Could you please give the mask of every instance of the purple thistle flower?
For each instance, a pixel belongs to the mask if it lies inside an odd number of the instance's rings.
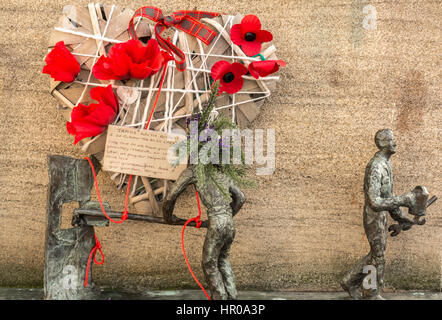
[[[228,138],[230,137],[226,137],[224,138],[220,138],[218,141],[219,147],[220,147],[225,150],[229,149],[230,147],[230,143],[226,142],[224,142],[224,140],[225,138],[230,139]]]

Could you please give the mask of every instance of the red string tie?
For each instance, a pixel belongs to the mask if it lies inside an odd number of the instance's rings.
[[[137,17],[143,17],[151,20],[156,23],[154,29],[156,38],[159,44],[162,48],[173,56],[178,70],[183,71],[186,69],[185,54],[168,39],[164,39],[161,35],[164,30],[172,26],[188,34],[197,38],[207,45],[209,45],[216,36],[216,32],[209,27],[203,24],[199,19],[206,18],[213,18],[220,15],[219,13],[200,11],[193,11],[183,10],[175,12],[169,16],[164,16],[160,8],[152,6],[145,6],[136,10],[130,21],[128,30],[130,35],[133,39],[138,39],[133,21]]]
[[[110,221],[117,224],[121,224],[128,219],[128,211],[127,209],[128,205],[128,201],[131,183],[132,175],[129,176],[126,195],[125,200],[125,208],[119,221],[113,220],[106,212],[102,203],[101,197],[99,189],[95,170],[92,162],[89,157],[84,157],[89,163],[91,167],[94,179],[95,186],[97,194],[97,197],[99,201],[100,207],[105,217]],[[94,263],[101,265],[104,263],[104,257],[101,250],[101,244],[95,234],[96,246],[92,250],[89,257],[86,273],[85,280],[85,287],[87,286],[87,282],[90,264],[90,260],[93,254],[94,256]],[[145,127],[146,130],[150,123],[158,101],[159,95],[161,91],[165,76],[168,61],[163,67],[163,71],[159,87],[153,107],[150,114],[149,118]],[[101,263],[98,263],[95,259],[95,255],[97,250],[99,250],[102,257]]]
[[[96,243],[89,256],[87,266],[85,277],[85,279],[84,286],[87,287],[88,278],[90,267],[91,259],[93,255],[93,260],[95,264],[100,265],[102,265],[104,262],[104,256],[101,249],[102,248],[101,244],[98,239],[96,235],[94,233],[95,241]],[[99,251],[101,256],[101,260],[100,262],[96,260],[96,252]]]
[[[199,286],[204,293],[208,300],[211,300],[209,295],[208,295],[206,291],[193,272],[189,263],[188,260],[185,250],[184,243],[184,236],[185,230],[187,226],[190,222],[195,221],[196,225],[196,228],[200,228],[202,223],[201,218],[201,211],[198,193],[196,190],[196,196],[198,205],[199,215],[186,221],[186,222],[183,227],[181,236],[181,240],[183,255],[188,268],[191,274],[195,281]]]

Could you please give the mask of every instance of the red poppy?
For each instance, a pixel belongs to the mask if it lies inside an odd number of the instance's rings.
[[[70,82],[74,81],[80,71],[80,66],[78,62],[72,54],[66,47],[63,41],[59,41],[55,46],[47,55],[45,59],[46,64],[43,69],[41,73],[49,74],[55,81]]]
[[[107,57],[101,56],[93,67],[92,72],[97,79],[106,80],[125,80],[133,78],[138,79],[144,79],[158,72],[166,62],[172,59],[171,55],[165,51],[160,50],[157,40],[150,39],[145,47],[139,40],[131,39],[126,42],[114,45],[111,49]]]
[[[90,97],[99,103],[87,105],[79,104],[72,110],[71,117],[71,121],[66,123],[68,133],[75,136],[74,144],[77,144],[81,140],[87,137],[91,137],[96,136],[105,131],[110,123],[114,121],[117,115],[119,108],[118,100],[112,89],[111,84],[106,87],[96,87],[90,90]]]
[[[232,64],[224,60],[216,62],[212,67],[211,72],[212,77],[215,81],[220,79],[220,94],[224,91],[229,94],[233,94],[239,91],[243,86],[243,80],[242,76],[247,73],[247,68],[243,65],[239,63],[232,63]]]
[[[232,26],[230,33],[231,39],[233,43],[241,47],[241,48],[246,55],[251,56],[258,54],[261,50],[261,44],[264,42],[270,42],[273,38],[272,34],[268,31],[264,30],[261,30],[261,23],[259,19],[254,15],[246,15],[242,20],[240,24],[236,24]]]
[[[250,73],[253,77],[257,79],[260,77],[264,77],[270,74],[272,74],[278,71],[280,66],[285,68],[286,64],[283,60],[266,60],[262,61],[255,61],[249,64],[248,69]]]

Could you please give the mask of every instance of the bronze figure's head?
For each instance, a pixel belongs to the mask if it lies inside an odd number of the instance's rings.
[[[392,130],[388,129],[382,129],[378,131],[377,131],[375,135],[375,143],[379,150],[384,151],[390,154],[392,154],[396,153],[396,146],[397,146],[394,138]]]

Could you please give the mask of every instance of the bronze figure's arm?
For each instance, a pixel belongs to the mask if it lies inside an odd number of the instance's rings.
[[[390,234],[392,237],[396,236],[402,231],[406,231],[412,228],[413,224],[415,224],[415,222],[408,218],[400,208],[397,208],[397,209],[389,211],[390,215],[394,220],[398,222],[397,224],[393,224],[389,226],[388,231],[392,233]]]
[[[410,222],[402,222],[397,219],[393,216],[393,214],[397,214],[396,212],[392,214],[390,211],[390,216],[391,214],[392,218],[399,222],[398,224],[394,224],[389,226],[388,231],[392,232],[390,236],[396,236],[403,230],[405,231],[410,229],[411,228],[413,224],[422,225],[426,223],[426,219],[420,219],[420,216],[415,216],[414,220],[413,222],[410,218]],[[426,204],[427,208],[433,204],[437,199],[437,198],[438,197],[434,196],[428,200]]]
[[[413,221],[407,217],[407,215],[403,212],[401,208],[397,208],[389,211],[390,216],[401,225],[402,229],[405,231],[410,229],[413,223]],[[389,183],[391,183],[391,189],[393,193],[394,191],[394,182],[393,180]]]
[[[411,227],[414,223],[411,219],[407,217],[407,215],[403,212],[401,208],[397,208],[393,210],[390,210],[389,212],[391,217],[400,224],[402,225],[402,230],[405,230],[403,231],[410,229]]]
[[[173,214],[175,204],[178,197],[186,188],[188,185],[192,184],[194,179],[193,172],[191,168],[187,168],[187,169],[183,171],[172,187],[166,198],[164,199],[162,207],[163,217],[165,221],[169,223],[173,223],[179,219]]]
[[[232,183],[229,189],[230,194],[231,192],[232,198],[231,206],[232,210],[232,216],[235,216],[239,211],[245,202],[246,200],[244,193],[234,184]]]

